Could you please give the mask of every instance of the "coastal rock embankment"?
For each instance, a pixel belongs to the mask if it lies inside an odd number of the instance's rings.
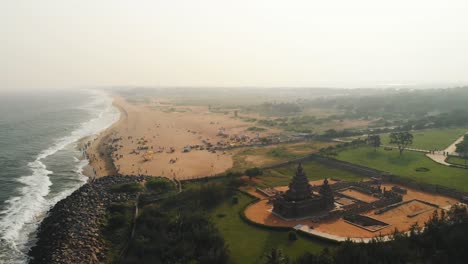
[[[117,203],[135,200],[136,194],[123,191],[116,191],[112,187],[119,184],[141,182],[144,180],[144,176],[107,176],[93,181],[84,185],[64,200],[60,201],[49,211],[47,216],[41,224],[38,230],[36,246],[32,247],[29,253],[30,258],[30,263],[100,263],[104,262],[107,250],[106,245],[101,236],[101,229],[106,220],[106,211],[112,203]]]

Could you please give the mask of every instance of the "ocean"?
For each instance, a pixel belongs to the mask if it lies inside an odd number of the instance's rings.
[[[106,93],[95,90],[79,90],[48,93],[27,94],[23,93],[2,95],[0,99],[0,263],[28,263],[27,254],[29,248],[35,243],[35,231],[49,209],[56,203],[70,194],[86,182],[87,177],[82,174],[82,170],[88,163],[77,148],[77,143],[81,138],[97,134],[118,120],[120,115],[118,109],[112,106],[112,100]]]

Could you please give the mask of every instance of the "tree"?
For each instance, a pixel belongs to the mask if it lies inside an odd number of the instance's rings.
[[[289,262],[289,258],[286,256],[284,256],[282,251],[280,250],[282,249],[271,248],[271,250],[267,253],[265,255],[265,264],[288,264]]]
[[[396,144],[399,150],[399,153],[401,156],[404,150],[407,146],[412,144],[413,140],[413,135],[409,132],[405,131],[407,132],[396,132],[390,133],[390,144]]]
[[[262,175],[263,173],[263,172],[260,168],[254,167],[255,168],[250,168],[246,170],[245,169],[245,173],[249,178],[250,179],[251,179],[256,176]]]
[[[373,147],[375,152],[377,148],[380,147],[381,143],[381,140],[380,135],[369,135],[367,140],[367,144]]]

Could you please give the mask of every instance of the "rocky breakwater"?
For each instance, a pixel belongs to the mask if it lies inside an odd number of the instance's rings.
[[[101,230],[106,220],[106,211],[112,203],[116,203],[134,200],[136,199],[136,193],[117,192],[111,187],[120,184],[144,181],[144,177],[140,176],[106,176],[84,185],[67,198],[59,202],[49,211],[47,216],[41,224],[38,230],[36,246],[32,247],[29,253],[30,259],[30,263],[100,263],[105,262],[106,254],[106,245],[101,236]]]

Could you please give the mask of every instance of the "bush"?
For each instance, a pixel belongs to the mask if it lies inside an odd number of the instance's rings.
[[[154,192],[161,192],[169,190],[173,188],[174,187],[172,183],[168,180],[160,178],[153,178],[149,180],[148,180],[146,184],[146,188]]]
[[[110,205],[109,210],[112,214],[117,213],[124,214],[128,208],[128,205],[124,203],[114,203]]]
[[[232,197],[232,201],[231,199],[232,204],[238,204],[238,198],[239,197],[236,196]]]
[[[245,174],[251,178],[257,176],[262,175],[263,173],[263,172],[260,168],[254,167],[255,168],[250,168],[245,171]]]
[[[116,213],[118,214],[114,214],[109,218],[108,222],[108,226],[107,226],[109,230],[115,230],[120,228],[126,225],[127,223],[127,219],[125,215],[124,214]]]
[[[297,235],[295,231],[289,231],[288,234],[288,239],[289,241],[293,241],[297,240]]]
[[[423,167],[419,167],[415,169],[415,171],[420,172],[427,172],[431,170],[428,168]]]
[[[125,183],[121,184],[118,184],[111,187],[111,190],[115,192],[121,192],[134,193],[142,191],[142,186],[138,183]]]
[[[250,127],[246,130],[251,131],[258,131],[258,132],[262,131],[266,131],[267,129],[261,127],[257,127],[253,126],[254,127]]]

